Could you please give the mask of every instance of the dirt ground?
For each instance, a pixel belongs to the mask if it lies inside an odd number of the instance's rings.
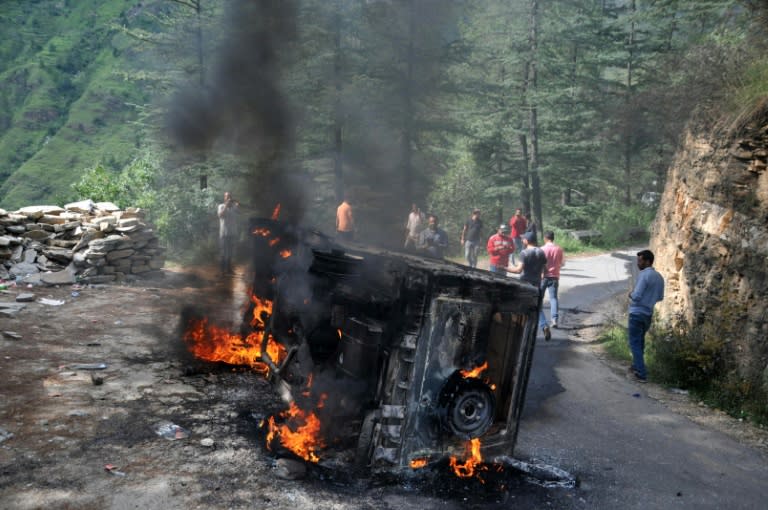
[[[39,302],[31,302],[14,317],[0,316],[0,447],[0,507],[9,509],[66,508],[88,509],[295,508],[357,509],[364,508],[464,508],[470,494],[481,507],[507,507],[510,491],[476,499],[478,487],[464,482],[448,484],[371,481],[313,467],[303,480],[284,480],[275,475],[275,456],[265,449],[260,422],[283,407],[268,383],[253,371],[197,362],[186,353],[180,334],[181,309],[192,304],[236,328],[245,294],[242,275],[223,282],[211,271],[182,272],[166,270],[163,278],[123,285],[21,289],[11,289],[0,294],[0,302],[10,302],[21,292],[33,292]],[[552,498],[568,498],[529,487],[529,499],[538,507],[552,504]],[[704,416],[715,416],[693,405],[686,406]],[[725,430],[733,429],[733,419],[717,425]],[[59,305],[40,303],[41,298],[64,302]],[[514,480],[504,482],[507,489]]]

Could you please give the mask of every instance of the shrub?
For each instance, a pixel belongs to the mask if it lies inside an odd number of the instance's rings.
[[[735,417],[749,419],[758,423],[768,423],[768,408],[765,391],[759,381],[750,381],[727,367],[734,366],[730,359],[728,341],[728,334],[722,327],[709,324],[675,329],[655,324],[649,335],[649,371],[654,379],[662,383],[691,390],[695,396],[710,406],[721,409]]]
[[[701,327],[694,330],[663,328],[655,327],[649,334],[648,350],[654,360],[653,372],[657,379],[664,383],[700,391],[706,390],[711,383],[723,373],[726,365],[726,343],[722,335],[715,332],[705,331]]]

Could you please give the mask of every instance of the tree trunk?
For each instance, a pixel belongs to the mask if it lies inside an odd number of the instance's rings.
[[[343,123],[341,102],[342,86],[342,78],[341,74],[342,60],[341,35],[342,26],[341,11],[341,3],[340,0],[336,4],[336,12],[334,18],[334,110],[333,128],[334,132],[334,183],[335,195],[337,203],[341,202],[344,198],[344,179],[342,154],[343,148]]]
[[[631,118],[627,117],[625,122],[624,131],[624,164],[625,186],[625,205],[631,205],[631,188],[632,166],[631,154],[632,140]],[[634,18],[631,19],[628,40],[628,53],[625,103],[626,107],[624,111],[629,112],[632,93],[633,63],[635,36],[635,25]],[[636,0],[632,0],[630,4],[630,15],[634,16],[636,9]]]
[[[521,180],[522,187],[520,196],[521,206],[524,210],[530,210],[530,178],[529,165],[528,144],[528,140],[526,134],[519,134],[519,141],[521,148],[523,166],[523,170]]]
[[[199,76],[199,81],[201,86],[205,86],[205,72],[204,63],[203,40],[203,33],[201,13],[201,4],[202,0],[195,0],[193,3],[196,14],[197,21],[196,30],[196,40]]]
[[[402,100],[404,120],[401,148],[401,164],[403,193],[402,198],[405,204],[410,204],[412,200],[412,152],[414,116],[413,111],[413,79],[415,55],[414,43],[416,26],[415,0],[410,0],[408,8],[409,24],[406,60],[406,69],[405,82],[402,88]]]
[[[538,0],[530,0],[530,31],[529,40],[530,62],[530,91],[534,99],[530,106],[529,127],[531,188],[533,207],[533,218],[541,230],[544,226],[542,211],[540,180],[538,164],[538,127],[536,97],[537,87],[538,29],[538,14],[539,4]]]

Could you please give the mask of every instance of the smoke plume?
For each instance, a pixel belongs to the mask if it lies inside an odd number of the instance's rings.
[[[227,32],[224,41],[215,58],[205,86],[183,91],[177,95],[168,120],[169,133],[174,142],[185,151],[206,154],[222,151],[236,155],[245,167],[237,170],[246,177],[247,189],[237,193],[242,201],[266,215],[278,202],[283,203],[284,219],[298,220],[303,212],[304,198],[289,166],[294,141],[293,124],[289,104],[280,84],[281,72],[296,36],[296,7],[293,0],[235,0],[230,4],[224,26]]]

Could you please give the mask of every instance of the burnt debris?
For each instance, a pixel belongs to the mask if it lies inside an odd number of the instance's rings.
[[[270,420],[268,442],[282,445],[305,459],[333,467],[355,465],[374,471],[405,472],[451,458],[457,474],[473,473],[466,456],[471,448],[475,460],[513,455],[535,340],[540,292],[533,286],[448,262],[356,245],[342,245],[318,232],[268,219],[253,219],[249,228],[253,236],[252,297],[241,328],[241,337],[260,339],[261,361],[267,365],[271,383],[290,404],[290,410]]]

